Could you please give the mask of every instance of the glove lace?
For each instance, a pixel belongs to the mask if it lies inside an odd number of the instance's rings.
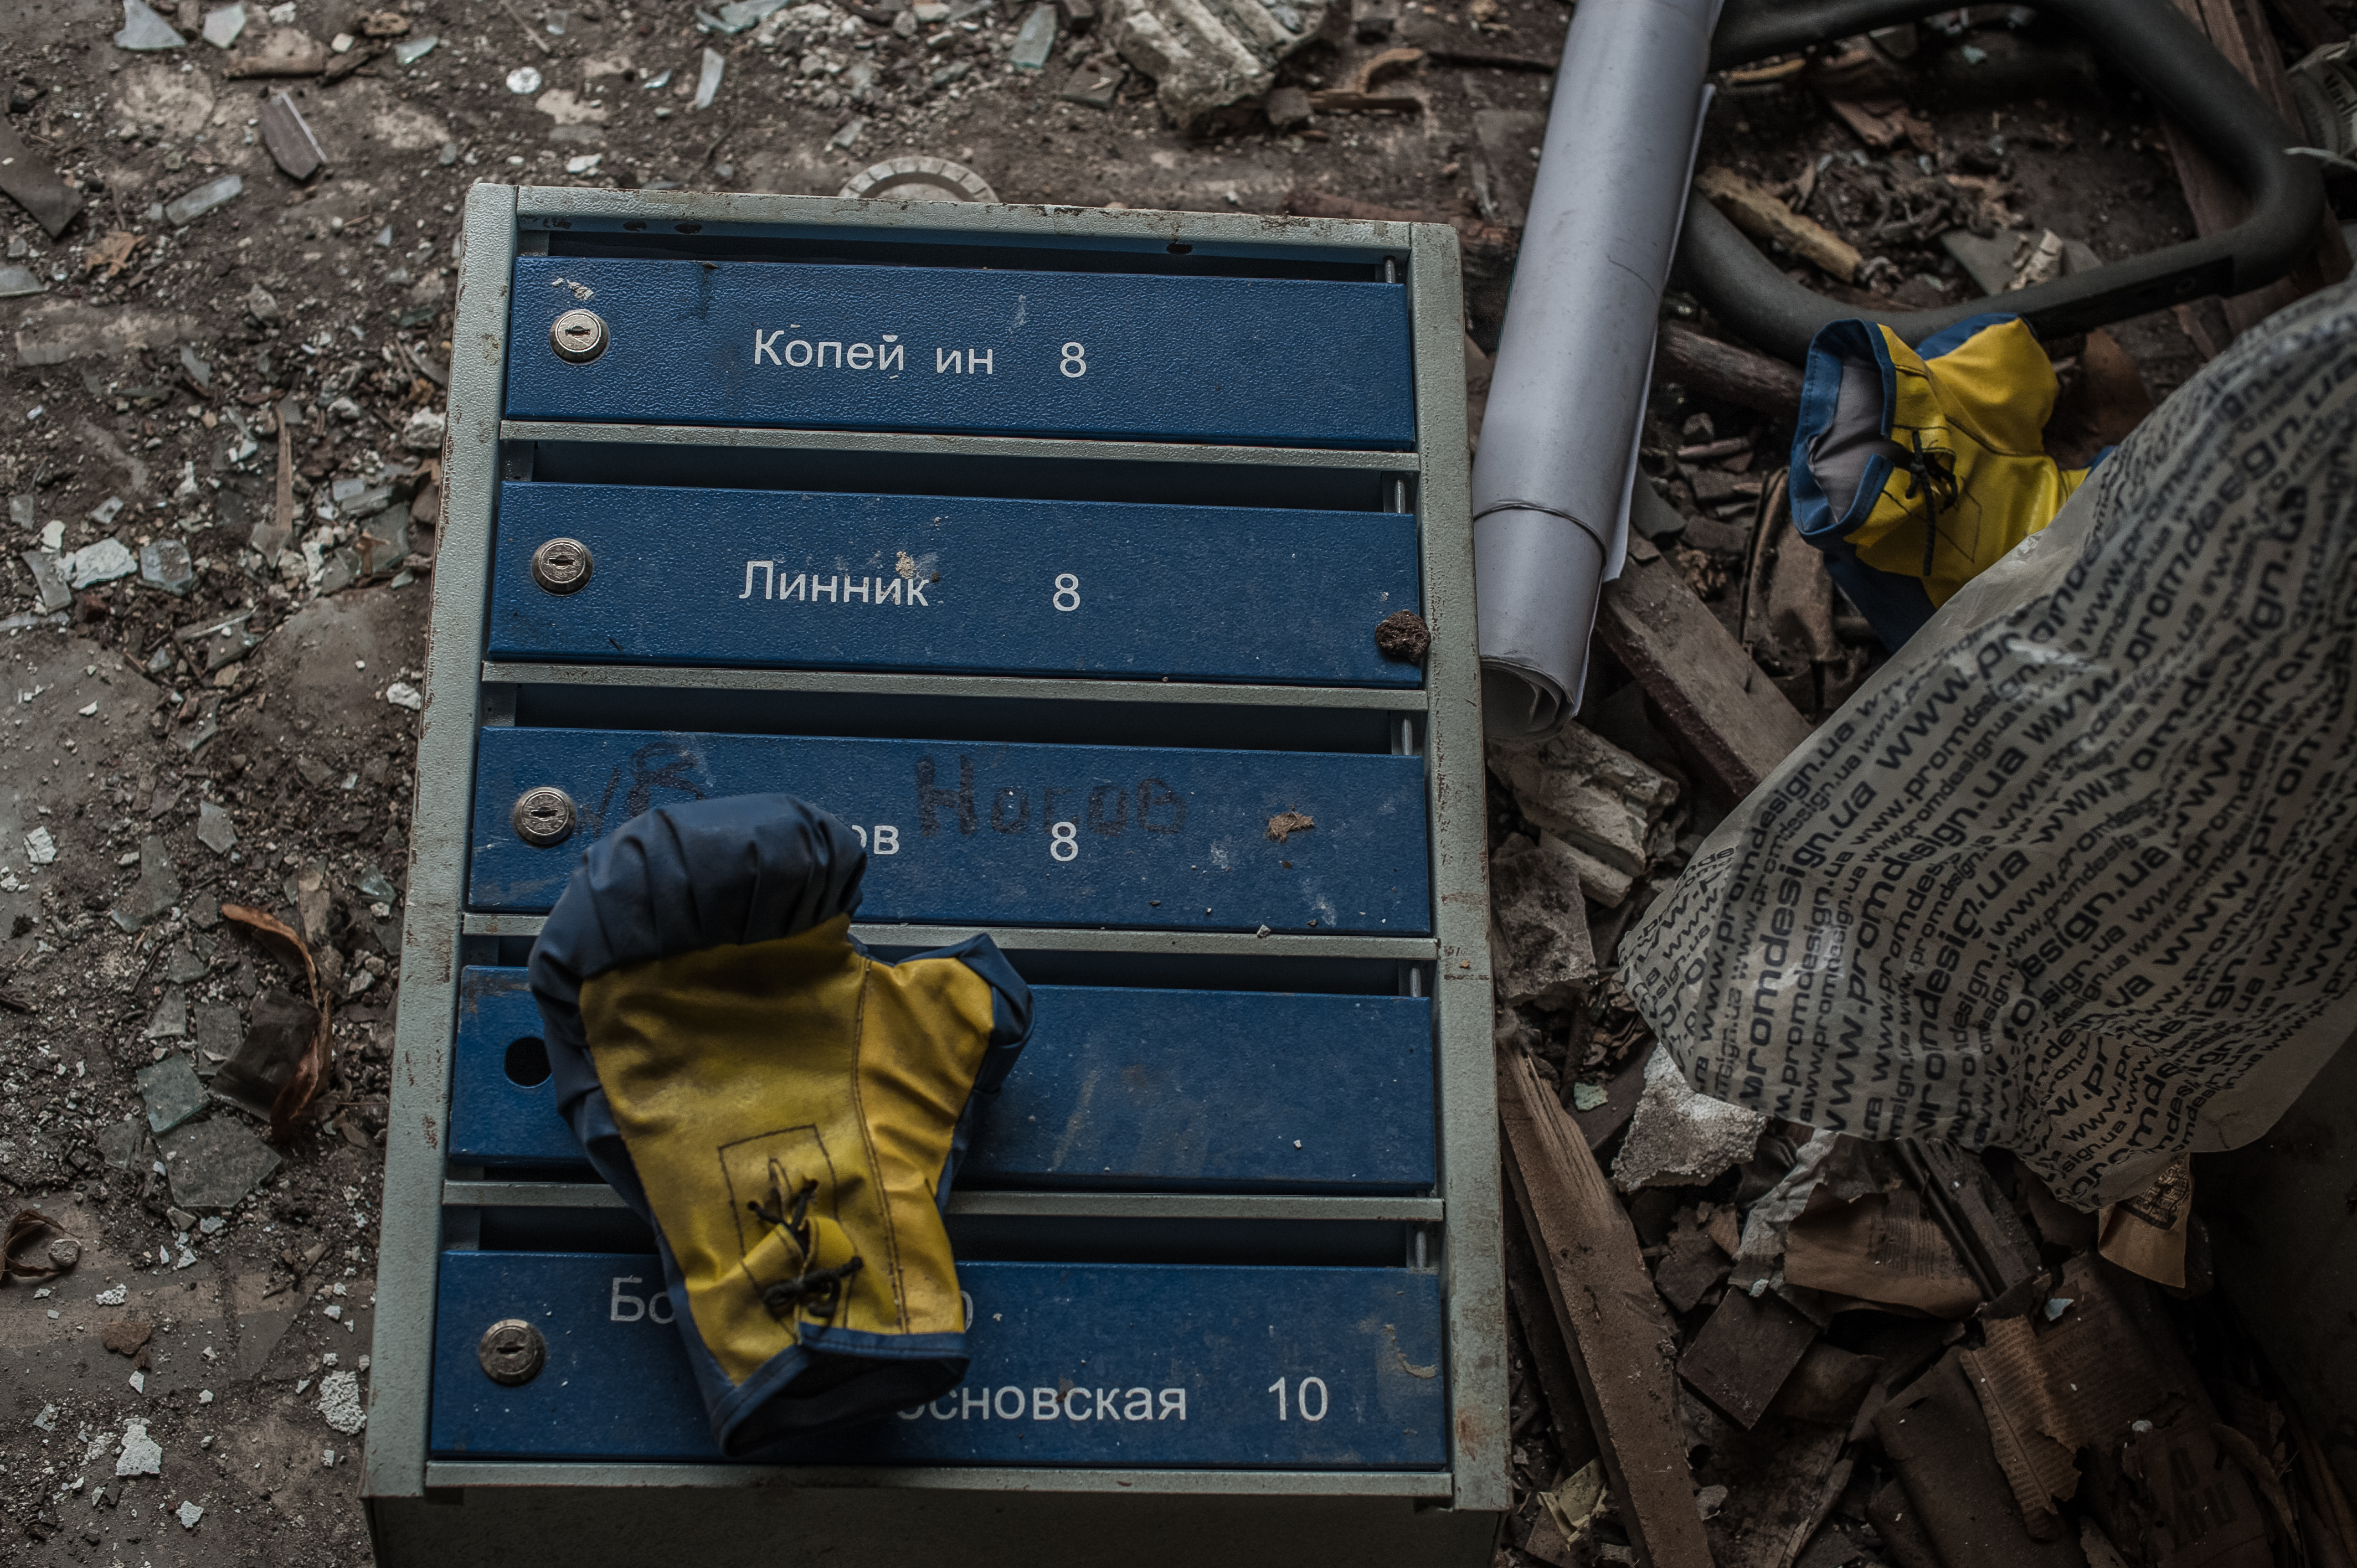
[[[1921,494],[1925,503],[1925,539],[1921,575],[1928,584],[1933,568],[1941,505],[1954,505],[1956,487],[1952,460],[1947,454],[1925,446],[1921,429],[1911,432],[1912,448],[1908,467],[1910,484],[1905,495],[1910,501]]]
[[[815,1316],[832,1316],[844,1282],[864,1269],[864,1258],[856,1255],[843,1264],[811,1270],[765,1288],[762,1304],[772,1313],[784,1316],[809,1303]],[[746,1208],[765,1223],[786,1230],[807,1258],[811,1253],[813,1240],[806,1215],[819,1186],[814,1179],[806,1179],[782,1210],[778,1199],[780,1186],[773,1187],[770,1202],[749,1201]]]

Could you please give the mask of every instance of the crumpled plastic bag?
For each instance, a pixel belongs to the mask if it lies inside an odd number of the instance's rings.
[[[2086,1209],[2137,1193],[2179,1153],[2231,1149],[2265,1133],[2357,1026],[2357,285],[2342,285],[2278,314],[2197,375],[2096,469],[2050,524],[1958,591],[1900,653],[1727,818],[1628,941],[1627,991],[1698,1091],[1810,1125],[1878,1140],[1906,1136],[2010,1149],[2068,1200]]]

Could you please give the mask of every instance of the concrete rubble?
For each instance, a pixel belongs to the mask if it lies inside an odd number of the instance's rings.
[[[1155,80],[1157,101],[1175,123],[1194,125],[1212,112],[1264,93],[1272,86],[1277,63],[1309,41],[1324,25],[1328,6],[1320,0],[1110,0],[1103,25],[1107,40],[1132,67]]]
[[[1491,767],[1507,785],[1526,819],[1555,837],[1577,865],[1586,897],[1609,907],[1619,906],[1651,864],[1653,834],[1678,797],[1677,782],[1576,724],[1567,724],[1554,736],[1539,744],[1493,743],[1488,751]]]
[[[1642,1090],[1612,1170],[1613,1181],[1624,1193],[1633,1193],[1650,1185],[1701,1186],[1751,1157],[1768,1121],[1764,1114],[1697,1094],[1684,1079],[1674,1060],[1658,1047],[1646,1063]]]
[[[1596,977],[1597,968],[1582,898],[1579,858],[1558,838],[1543,832],[1535,842],[1520,834],[1508,839],[1491,857],[1492,958],[1495,998],[1501,1004],[1565,1008],[1581,999],[1583,984]]]

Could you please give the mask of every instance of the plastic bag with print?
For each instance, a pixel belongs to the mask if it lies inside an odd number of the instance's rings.
[[[1629,942],[1626,987],[1697,1090],[1794,1121],[1871,1138],[1921,1137],[2011,1149],[2070,1201],[2088,1209],[2137,1192],[2179,1152],[2230,1149],[2263,1134],[2357,1026],[2357,285],[2341,285],[2280,313],[2202,371],[2132,435],[2047,527],[1967,585],[1716,832]]]

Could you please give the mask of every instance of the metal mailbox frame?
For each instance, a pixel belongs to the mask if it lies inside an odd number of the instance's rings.
[[[365,1462],[367,1507],[380,1563],[444,1567],[534,1556],[616,1562],[694,1551],[707,1563],[777,1561],[783,1546],[833,1544],[834,1563],[899,1562],[931,1547],[974,1563],[1036,1563],[1053,1538],[1074,1541],[1073,1563],[1148,1552],[1159,1563],[1486,1563],[1509,1496],[1506,1341],[1484,845],[1485,800],[1462,374],[1463,309],[1456,232],[1444,226],[1205,214],[476,185],[467,200],[449,402],[394,1059]],[[437,1273],[447,1226],[479,1208],[577,1208],[619,1206],[604,1187],[500,1179],[447,1165],[445,1144],[459,972],[500,940],[536,933],[539,918],[463,912],[478,731],[511,712],[517,687],[560,685],[1381,711],[1422,720],[1436,934],[1399,937],[1009,929],[992,932],[1008,950],[1396,961],[1434,975],[1438,1182],[1428,1197],[978,1192],[955,1195],[952,1213],[1109,1218],[1405,1221],[1437,1233],[1448,1350],[1449,1464],[1439,1471],[781,1466],[431,1458],[427,1445]],[[1426,615],[1434,640],[1419,690],[759,670],[493,663],[483,657],[498,489],[510,444],[554,440],[1375,469],[1415,476]],[[1409,291],[1417,439],[1413,451],[1378,451],[866,432],[508,422],[502,416],[514,257],[576,221],[866,238],[1297,258],[1328,255],[1392,265]],[[856,926],[864,940],[894,947],[946,945],[968,929]]]

